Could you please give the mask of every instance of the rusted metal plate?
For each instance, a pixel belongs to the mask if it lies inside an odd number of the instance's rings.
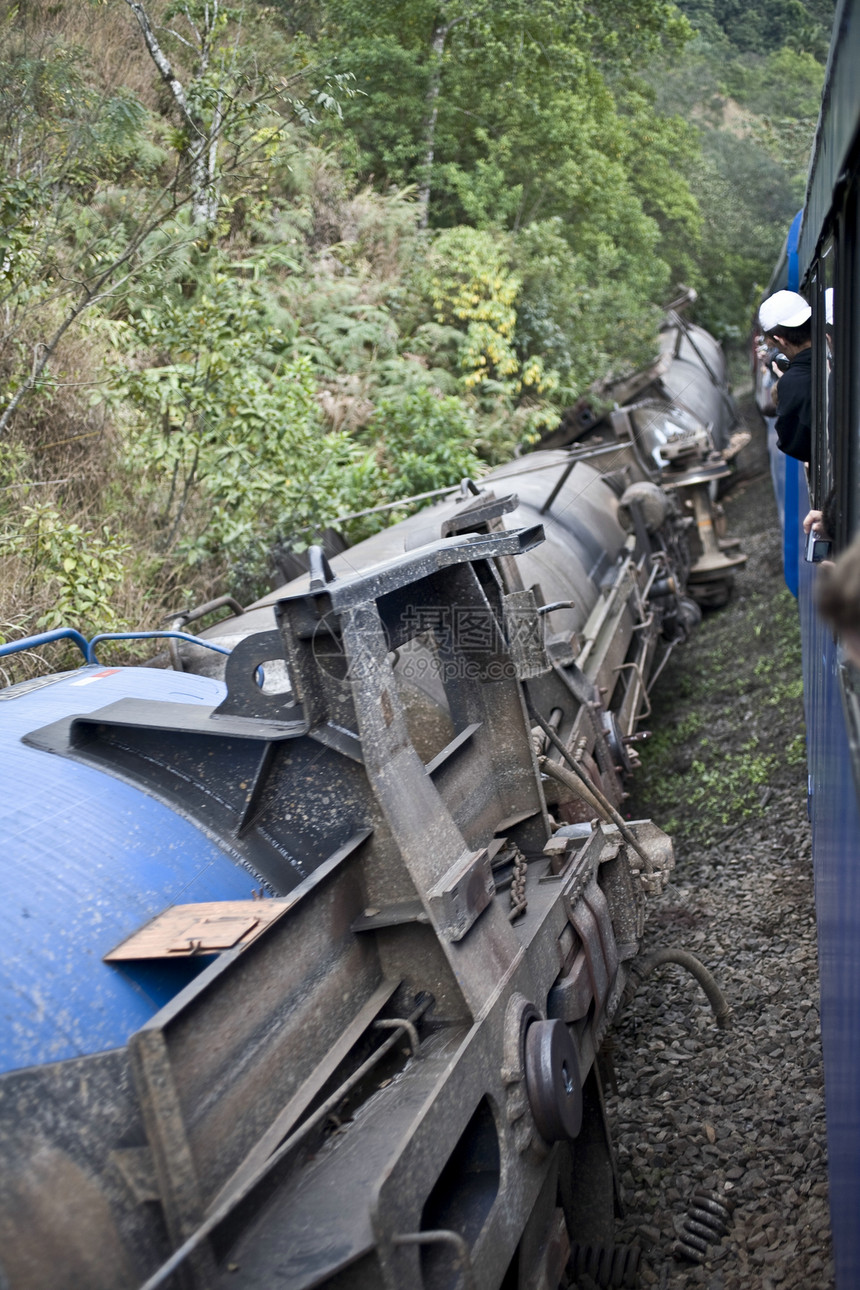
[[[232,948],[253,929],[259,926],[258,918],[224,914],[204,917],[185,929],[168,948],[169,953],[187,954],[207,950],[216,950]]]
[[[428,892],[428,901],[441,931],[452,941],[459,941],[472,926],[480,913],[487,907],[495,893],[495,884],[487,849],[483,848],[475,852],[465,852],[437,884]]]
[[[506,833],[514,828],[519,824],[529,819],[538,814],[539,807],[533,807],[525,810],[518,811],[508,816],[501,820],[495,825],[494,832],[496,836]]]
[[[104,956],[104,961],[113,962],[184,957],[203,952],[215,952],[250,943],[283,914],[295,902],[288,898],[281,900],[270,899],[264,900],[214,902],[174,906],[164,911]]]
[[[273,1152],[305,1112],[356,1042],[365,1034],[375,1017],[388,1002],[400,983],[394,980],[384,980],[352,1021],[345,1027],[319,1063],[278,1114],[209,1206],[210,1213],[232,1192],[236,1192]]]
[[[551,666],[547,658],[542,618],[538,615],[536,600],[533,591],[529,590],[513,591],[504,596],[503,609],[505,629],[517,677],[522,680],[538,677],[547,673]]]

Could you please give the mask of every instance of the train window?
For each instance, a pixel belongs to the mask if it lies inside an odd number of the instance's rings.
[[[838,461],[842,484],[841,490],[842,532],[838,535],[842,544],[847,544],[860,530],[860,365],[856,360],[857,345],[860,340],[860,290],[860,262],[858,258],[858,240],[860,236],[860,203],[856,178],[848,193],[845,215],[842,224],[842,241],[840,245],[838,291],[842,294],[833,302],[836,307],[835,317],[839,330],[834,336],[837,361],[841,364],[837,392],[837,413],[841,453]]]
[[[813,281],[813,376],[814,442],[811,467],[811,492],[814,506],[824,508],[832,495],[838,479],[835,446],[834,359],[833,333],[836,275],[836,258],[833,238],[826,243],[817,265]]]
[[[851,749],[855,788],[860,798],[860,670],[844,661],[840,665],[839,672],[849,745]]]

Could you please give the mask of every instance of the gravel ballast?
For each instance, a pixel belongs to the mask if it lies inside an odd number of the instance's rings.
[[[694,953],[715,977],[732,1009],[731,1029],[719,1030],[701,987],[678,965],[661,965],[645,978],[612,1029],[606,1093],[626,1213],[617,1225],[616,1244],[642,1246],[639,1285],[677,1288],[700,1285],[716,1290],[831,1290],[832,1282],[813,880],[801,739],[803,732],[796,625],[784,588],[775,508],[758,432],[749,458],[754,477],[737,484],[724,502],[729,528],[749,557],[728,607],[707,615],[693,640],[674,654],[655,688],[652,729],[674,726],[678,740],[664,752],[658,785],[644,749],[645,774],[627,813],[665,825],[667,795],[674,796],[676,866],[663,896],[652,901],[643,950],[672,946]],[[679,1260],[671,1252],[696,1191],[704,1188],[722,1198],[732,1210],[724,1236],[710,1243],[703,1264]]]

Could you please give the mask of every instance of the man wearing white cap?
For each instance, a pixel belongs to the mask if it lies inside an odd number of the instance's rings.
[[[811,306],[797,293],[782,289],[766,299],[759,309],[759,324],[769,342],[777,346],[790,360],[788,368],[779,381],[776,394],[777,416],[775,424],[778,446],[785,454],[805,462],[810,462],[812,411],[811,386]]]

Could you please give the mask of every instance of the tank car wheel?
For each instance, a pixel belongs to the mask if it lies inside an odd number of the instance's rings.
[[[576,1050],[564,1021],[555,1020],[535,1021],[527,1028],[525,1046],[525,1072],[529,1103],[538,1129],[545,1141],[552,1143],[576,1138],[582,1125],[582,1087]]]

